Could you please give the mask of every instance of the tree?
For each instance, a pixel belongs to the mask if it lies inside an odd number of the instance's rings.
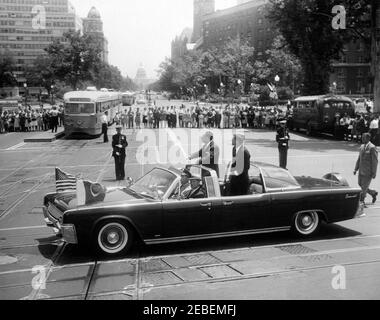
[[[25,70],[25,76],[28,86],[32,86],[37,87],[42,86],[47,90],[50,95],[51,91],[51,87],[56,83],[57,79],[55,74],[55,70],[53,66],[53,60],[47,55],[38,57],[34,62],[33,65],[27,66]]]
[[[287,43],[291,52],[299,58],[304,72],[303,82],[304,94],[319,94],[328,92],[329,86],[329,76],[332,70],[332,62],[338,59],[345,43],[344,35],[338,32],[332,28],[331,20],[325,18],[331,16],[331,11],[335,3],[335,0],[271,0],[272,5],[269,11],[269,18],[276,24]]]
[[[123,78],[119,69],[116,67],[103,62],[98,66],[96,75],[94,75],[94,84],[95,84],[97,88],[110,88],[120,90],[122,86]]]
[[[271,49],[267,50],[268,59],[267,63],[270,74],[268,77],[270,79],[274,79],[276,75],[279,75],[283,83],[287,85],[292,88],[293,94],[296,90],[296,86],[302,81],[302,68],[301,64],[299,60],[295,55],[291,53],[289,48],[283,36],[281,34],[275,38],[273,43]]]
[[[159,82],[158,80],[160,90],[164,91],[177,92],[179,88],[178,84],[176,84],[175,80],[176,74],[176,70],[175,66],[172,61],[168,58],[167,58],[160,64],[158,72],[159,76]]]
[[[17,81],[15,77],[12,72],[14,69],[14,62],[13,58],[9,55],[7,54],[4,54],[0,55],[0,87],[12,86],[16,86],[17,85]]]
[[[99,72],[99,67],[102,63],[101,58],[101,47],[98,41],[89,35],[80,35],[80,32],[71,31],[64,34],[65,42],[56,41],[47,48],[46,51],[52,60],[52,65],[54,69],[54,73],[59,80],[69,83],[74,90],[78,89],[78,84],[82,81],[95,81],[97,72]]]

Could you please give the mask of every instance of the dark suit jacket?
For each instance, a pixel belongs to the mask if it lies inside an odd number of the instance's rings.
[[[355,171],[359,171],[359,175],[367,177],[375,177],[377,173],[378,161],[378,153],[376,147],[371,143],[369,143],[367,147],[364,145],[361,146],[359,154],[359,157],[356,164]]]
[[[233,150],[233,154],[232,167],[231,165],[232,170],[237,170],[238,172],[238,176],[248,176],[248,174],[250,167],[250,162],[251,156],[249,152],[245,147],[239,148],[238,149],[238,153],[236,147],[234,147]]]
[[[216,171],[216,172],[219,177],[219,162],[220,150],[218,146],[213,142],[215,141],[211,141],[209,144],[205,145],[196,153],[192,155],[191,156],[192,159],[196,158],[200,158],[199,164]]]
[[[128,146],[127,137],[124,135],[120,134],[120,135],[117,134],[112,137],[113,156],[113,157],[117,157],[116,152],[120,153],[120,156],[125,157],[126,155],[126,149]],[[117,145],[122,145],[122,148],[117,147]]]
[[[187,198],[188,199],[199,199],[206,198],[206,193],[203,186],[200,186],[200,187],[196,189],[191,191]]]

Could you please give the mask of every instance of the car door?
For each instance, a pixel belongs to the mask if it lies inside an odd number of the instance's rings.
[[[215,232],[214,219],[214,215],[220,210],[221,200],[216,198],[211,199],[207,198],[203,199],[175,200],[168,200],[163,202],[163,238],[185,237],[209,234]]]
[[[259,194],[235,197],[222,197],[222,207],[220,211],[215,214],[215,219],[218,232],[222,233],[227,232],[243,231],[247,230],[262,229],[270,226],[270,222],[268,218],[270,205],[270,196],[264,193],[265,194]]]

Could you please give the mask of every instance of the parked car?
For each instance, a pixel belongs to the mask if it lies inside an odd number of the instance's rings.
[[[287,170],[264,163],[252,162],[250,172],[250,187],[247,195],[236,197],[228,196],[227,179],[220,180],[214,171],[198,165],[187,166],[192,175],[201,179],[205,196],[200,199],[178,199],[177,194],[180,187],[181,170],[172,168],[168,169],[157,167],[129,186],[107,189],[101,200],[90,205],[78,206],[75,192],[47,194],[44,199],[44,213],[47,224],[55,229],[67,243],[78,245],[88,245],[98,253],[110,256],[114,256],[128,251],[136,239],[140,239],[146,244],[153,244],[258,234],[291,230],[301,236],[309,237],[317,232],[321,222],[334,223],[356,218],[362,213],[359,201],[361,190],[349,187],[345,180],[336,174],[330,174],[321,179],[306,177],[294,177]]]

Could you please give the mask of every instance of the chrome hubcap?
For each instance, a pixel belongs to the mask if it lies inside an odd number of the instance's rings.
[[[101,249],[105,252],[111,254],[115,254],[121,251],[125,248],[128,243],[129,238],[128,233],[125,227],[118,223],[110,223],[104,226],[100,231],[98,235],[98,243]]]
[[[119,239],[120,239],[119,235],[115,232],[112,232],[108,234],[107,239],[108,242],[113,245],[117,243],[118,243]]]
[[[302,223],[305,227],[309,227],[312,223],[313,222],[310,216],[304,216],[302,219]]]

